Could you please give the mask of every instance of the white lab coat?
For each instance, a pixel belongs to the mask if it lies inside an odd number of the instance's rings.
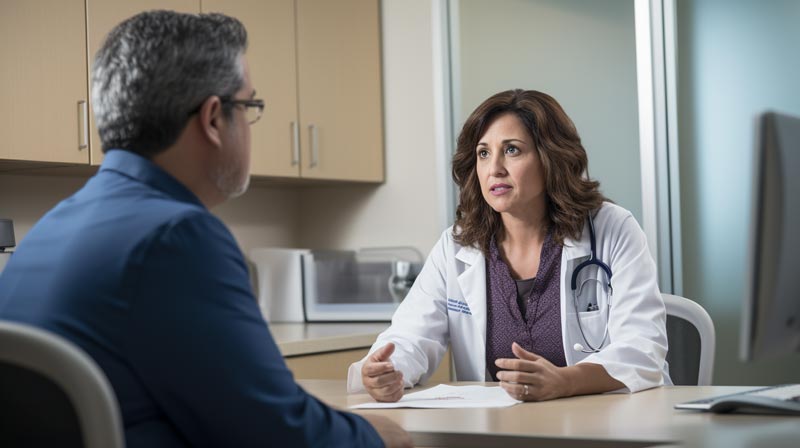
[[[590,345],[598,347],[608,321],[608,338],[599,353],[586,354],[573,349],[576,343],[587,346],[578,327],[570,282],[573,268],[590,256],[589,226],[585,224],[580,241],[565,239],[561,262],[561,321],[563,344],[567,365],[588,362],[603,365],[609,375],[624,384],[630,393],[670,383],[666,359],[667,347],[665,306],[658,290],[656,266],[648,250],[645,235],[629,211],[610,203],[604,203],[594,218],[597,257],[611,267],[613,292],[609,306],[608,289],[599,282],[587,282],[594,287],[599,311],[580,311],[582,327]],[[436,369],[450,343],[457,381],[490,381],[485,359],[487,303],[485,259],[481,251],[473,247],[463,247],[453,241],[451,228],[445,231],[433,249],[412,288],[393,316],[391,327],[379,335],[369,353],[392,341],[396,347],[391,359],[396,369],[402,371],[406,388],[425,382]],[[351,365],[348,372],[348,392],[364,392],[360,370],[366,358]],[[580,271],[579,283],[588,278],[599,278],[596,266]],[[586,309],[586,303],[581,303],[579,309]]]

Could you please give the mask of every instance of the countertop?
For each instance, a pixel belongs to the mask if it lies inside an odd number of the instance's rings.
[[[288,357],[366,348],[371,347],[380,333],[390,326],[388,322],[379,323],[269,323],[269,327],[275,341],[284,357]]]

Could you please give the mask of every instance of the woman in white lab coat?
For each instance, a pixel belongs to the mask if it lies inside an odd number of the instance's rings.
[[[378,401],[396,401],[402,397],[404,388],[425,382],[438,366],[450,344],[458,381],[497,381],[513,397],[527,401],[620,390],[632,392],[670,383],[665,359],[667,348],[665,308],[656,283],[656,268],[648,250],[644,234],[630,212],[609,202],[599,191],[599,183],[587,177],[588,158],[573,123],[553,98],[537,91],[512,90],[496,94],[479,106],[466,121],[459,137],[451,171],[461,193],[455,225],[444,232],[430,254],[417,280],[393,317],[391,327],[380,335],[366,358],[350,366],[348,375],[349,392],[367,391]]]

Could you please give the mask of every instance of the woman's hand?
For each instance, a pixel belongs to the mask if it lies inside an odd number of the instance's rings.
[[[499,367],[507,370],[498,372],[497,377],[501,381],[500,385],[511,396],[523,401],[543,401],[568,396],[601,393],[625,388],[625,384],[610,376],[602,365],[594,363],[587,362],[565,367],[557,367],[544,358],[525,350],[516,343],[512,343],[512,351],[518,359],[496,359],[495,364]]]
[[[403,395],[404,391],[403,376],[401,371],[395,371],[393,364],[388,360],[395,349],[394,343],[389,343],[370,355],[363,365],[361,370],[362,376],[362,382],[369,394],[376,400],[380,402],[397,402]]]
[[[495,361],[496,366],[505,370],[497,373],[497,378],[501,381],[500,385],[511,397],[524,401],[542,401],[572,395],[570,388],[570,381],[563,368],[554,365],[546,359],[524,349],[515,342],[512,346],[512,351],[517,359],[502,358]]]

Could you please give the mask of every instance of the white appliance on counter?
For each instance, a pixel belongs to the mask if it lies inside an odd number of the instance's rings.
[[[250,258],[256,267],[258,306],[267,320],[273,322],[390,321],[395,310],[410,288],[422,265],[422,256],[415,248],[367,248],[358,251],[269,248],[251,249]]]

